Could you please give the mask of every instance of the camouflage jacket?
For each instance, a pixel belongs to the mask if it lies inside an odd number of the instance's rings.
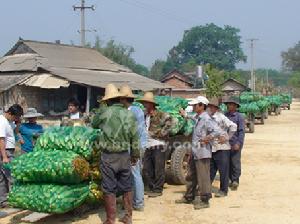
[[[172,124],[172,117],[168,114],[161,111],[155,110],[150,116],[150,126],[148,130],[149,137],[156,139],[159,139],[164,140],[168,138],[171,130]]]

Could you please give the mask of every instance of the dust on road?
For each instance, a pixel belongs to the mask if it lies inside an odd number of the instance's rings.
[[[283,111],[281,117],[270,116],[265,125],[257,125],[255,134],[247,134],[245,146],[243,150],[242,161],[243,169],[240,188],[237,192],[229,192],[229,197],[220,199],[213,198],[209,209],[194,211],[192,205],[179,205],[175,204],[175,200],[180,198],[185,189],[185,186],[174,186],[166,185],[163,197],[153,199],[145,198],[146,207],[144,212],[134,212],[133,221],[134,224],[177,224],[181,223],[190,224],[202,223],[211,224],[237,223],[248,224],[273,223],[271,224],[300,223],[300,102],[295,102],[292,106],[292,111]],[[99,211],[94,211],[80,217],[69,215],[56,216],[42,221],[43,224],[68,224],[72,223],[77,224],[91,224],[102,223],[104,220],[104,210]],[[18,219],[13,219],[9,217],[0,221],[1,224],[16,223]]]

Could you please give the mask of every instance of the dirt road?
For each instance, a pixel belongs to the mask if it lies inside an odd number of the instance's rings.
[[[292,111],[283,111],[281,117],[270,116],[265,125],[257,125],[255,134],[246,134],[246,142],[243,153],[241,186],[237,192],[230,192],[228,197],[223,199],[215,199],[211,200],[211,208],[194,212],[192,205],[175,205],[174,200],[180,198],[186,187],[182,186],[166,186],[163,197],[155,199],[150,199],[146,198],[146,205],[144,213],[134,212],[134,224],[177,224],[181,223],[190,224],[203,223],[210,224],[225,223],[236,224],[234,223],[248,224],[273,223],[271,224],[300,223],[300,102],[297,102],[292,105]],[[104,218],[104,212],[95,211],[81,217],[73,217],[70,215],[66,215],[50,218],[40,223],[49,224],[56,224],[60,223],[67,224],[71,223],[80,224],[92,224],[101,223]],[[18,223],[17,219],[10,219],[12,217],[0,220],[0,224]]]

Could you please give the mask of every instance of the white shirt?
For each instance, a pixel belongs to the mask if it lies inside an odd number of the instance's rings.
[[[224,114],[220,112],[216,112],[213,116],[212,114],[212,119],[216,122],[218,126],[221,130],[222,136],[225,137],[226,141],[225,144],[220,144],[219,145],[218,140],[215,140],[212,145],[212,151],[215,152],[221,150],[230,150],[231,148],[230,143],[229,145],[229,140],[234,134],[237,130],[237,125],[227,118]]]
[[[157,146],[165,145],[165,142],[163,141],[152,138],[148,135],[147,141],[146,148],[151,148]],[[146,115],[146,130],[149,131],[151,119],[150,120],[151,116],[150,115]]]
[[[0,115],[0,136],[1,138],[5,138],[5,141],[6,149],[15,148],[15,139],[14,132],[15,124],[13,122],[9,122],[5,117],[4,115]]]
[[[70,114],[70,119],[74,120],[79,119],[80,119],[80,113],[78,112],[74,114]]]

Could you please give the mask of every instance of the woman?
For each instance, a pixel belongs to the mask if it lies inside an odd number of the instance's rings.
[[[34,108],[28,108],[27,113],[25,113],[23,117],[29,122],[23,123],[21,124],[18,131],[19,131],[20,135],[17,137],[19,137],[19,141],[21,144],[21,148],[24,153],[32,152],[33,150],[36,139],[43,133],[43,128],[42,126],[37,124],[37,120],[38,118],[43,116],[42,114],[37,112],[38,111]]]

